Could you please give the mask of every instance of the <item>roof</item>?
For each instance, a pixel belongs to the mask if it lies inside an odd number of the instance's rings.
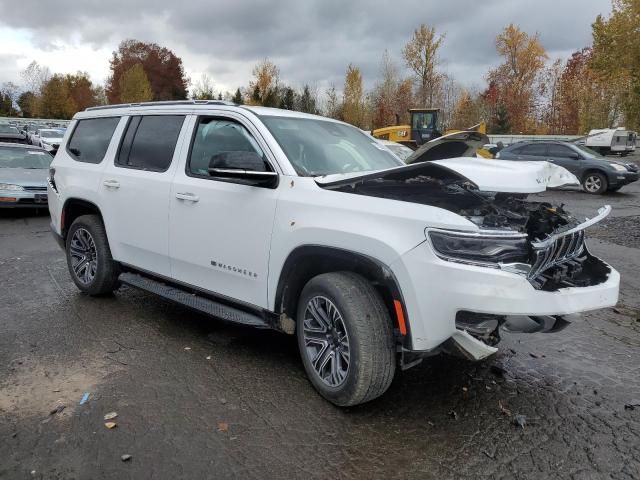
[[[88,118],[87,113],[97,112],[103,115],[108,114],[114,110],[126,109],[130,108],[138,111],[146,109],[164,109],[173,110],[184,109],[184,107],[197,109],[207,109],[213,107],[221,107],[224,109],[239,111],[249,111],[258,116],[277,116],[295,118],[320,119],[339,123],[343,122],[325,117],[296,111],[259,106],[240,105],[230,102],[215,100],[181,100],[177,101],[163,101],[107,105],[87,108],[86,110],[77,114],[73,118]]]

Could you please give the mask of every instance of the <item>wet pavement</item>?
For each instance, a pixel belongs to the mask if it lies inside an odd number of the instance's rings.
[[[623,274],[619,307],[588,313],[559,334],[504,335],[497,357],[478,364],[443,356],[428,359],[413,369],[398,373],[389,391],[377,401],[347,410],[334,407],[317,395],[306,379],[293,337],[226,325],[148,294],[124,287],[111,297],[96,299],[81,295],[69,279],[64,257],[48,232],[48,216],[0,211],[0,478],[120,479],[133,478],[507,478],[640,479],[640,244],[640,185],[634,184],[618,193],[597,197],[574,191],[551,192],[538,196],[563,203],[578,216],[589,216],[605,202],[615,207],[611,220],[593,230],[589,247]],[[106,429],[104,415],[115,410],[117,427]],[[78,405],[85,391],[89,393],[88,402]],[[523,427],[514,424],[515,418],[525,419]],[[126,463],[120,459],[125,453],[133,456]],[[59,404],[66,407],[52,414]]]

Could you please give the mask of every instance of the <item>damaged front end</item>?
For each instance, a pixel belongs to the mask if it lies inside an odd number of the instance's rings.
[[[513,162],[473,159],[453,159],[436,162],[428,162],[355,176],[334,176],[315,179],[321,187],[342,192],[410,202],[438,207],[461,215],[477,226],[478,230],[460,231],[426,227],[426,233],[435,254],[443,260],[505,270],[525,277],[535,289],[551,291],[566,287],[581,287],[600,284],[606,280],[609,270],[608,266],[589,253],[584,240],[584,229],[605,218],[612,210],[608,205],[600,209],[597,216],[580,223],[561,206],[555,206],[545,202],[532,202],[527,199],[527,193],[544,191],[549,184],[574,183],[575,177],[564,169],[544,162],[521,162],[515,170]],[[455,170],[464,171],[465,176]]]
[[[484,267],[511,273],[526,279],[533,289],[542,292],[554,292],[564,289],[596,286],[607,282],[612,268],[589,253],[585,241],[585,229],[605,218],[612,211],[610,206],[602,207],[593,218],[580,222],[559,205],[528,200],[527,194],[544,191],[547,187],[577,182],[574,176],[565,170],[545,162],[524,162],[520,163],[473,159],[453,159],[422,163],[356,176],[352,175],[317,178],[316,182],[323,188],[341,192],[415,203],[441,208],[462,216],[477,227],[467,229],[426,226],[425,231],[432,252],[444,261]],[[557,332],[569,323],[567,316],[508,316],[459,311],[455,319],[456,330],[449,340],[440,346],[441,350],[458,353],[468,358],[479,360],[495,353],[501,331],[518,332]]]

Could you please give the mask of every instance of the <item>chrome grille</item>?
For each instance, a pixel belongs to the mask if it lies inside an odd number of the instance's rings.
[[[552,268],[564,265],[574,264],[579,260],[582,253],[585,252],[584,230],[578,230],[563,236],[559,236],[552,241],[532,242],[533,252],[533,259],[531,269],[526,277],[535,285],[540,276]]]
[[[23,186],[24,190],[34,192],[39,192],[46,193],[47,191],[47,187],[45,186]]]

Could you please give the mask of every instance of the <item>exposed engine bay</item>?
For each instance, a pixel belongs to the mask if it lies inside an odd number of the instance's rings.
[[[473,181],[442,165],[429,162],[391,170],[320,184],[324,188],[347,193],[377,197],[428,205],[444,209],[463,216],[485,231],[506,232],[519,232],[527,235],[528,249],[518,261],[525,268],[521,270],[535,288],[547,291],[568,287],[581,287],[600,284],[606,280],[610,271],[609,267],[588,252],[584,240],[584,230],[588,225],[582,224],[564,209],[563,205],[555,206],[549,203],[528,201],[527,194],[482,191]]]

